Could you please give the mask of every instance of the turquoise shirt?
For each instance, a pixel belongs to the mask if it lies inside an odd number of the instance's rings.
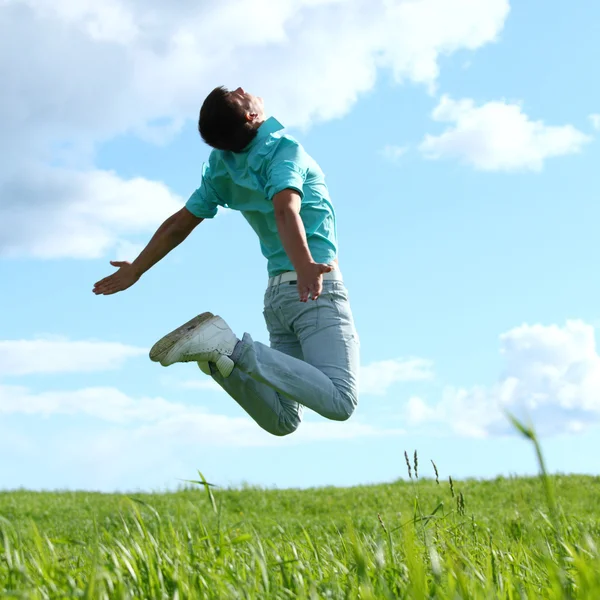
[[[195,216],[205,219],[214,218],[220,206],[240,211],[259,237],[262,254],[267,258],[269,277],[294,269],[281,243],[275,218],[272,200],[275,194],[287,188],[296,190],[302,198],[300,216],[305,227],[309,249],[316,263],[332,263],[337,257],[337,235],[335,214],[322,170],[295,139],[281,133],[283,126],[271,116],[258,129],[257,135],[244,151],[237,153],[213,149],[209,157],[208,164],[203,164],[201,187],[194,192],[186,204],[186,208]]]

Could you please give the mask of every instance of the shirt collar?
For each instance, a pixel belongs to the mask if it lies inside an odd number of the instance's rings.
[[[248,149],[258,141],[265,138],[271,134],[284,129],[284,127],[277,119],[273,117],[269,117],[258,127],[257,134],[253,140],[248,147]]]

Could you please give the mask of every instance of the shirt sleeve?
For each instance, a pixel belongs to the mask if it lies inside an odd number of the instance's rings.
[[[267,180],[265,188],[265,194],[268,200],[272,200],[275,195],[285,189],[295,189],[303,199],[303,187],[308,171],[308,156],[300,144],[297,141],[283,136],[280,140],[274,152],[267,169]]]
[[[209,165],[205,163],[203,169],[201,186],[190,196],[185,206],[194,216],[204,219],[210,219],[215,217],[218,211],[218,207],[220,203],[211,182]]]

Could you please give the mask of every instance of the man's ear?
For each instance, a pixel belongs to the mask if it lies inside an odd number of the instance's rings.
[[[259,116],[258,113],[246,113],[245,117],[248,122],[252,122],[256,120],[258,117]]]

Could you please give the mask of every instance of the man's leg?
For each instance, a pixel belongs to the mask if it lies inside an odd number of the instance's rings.
[[[211,371],[213,379],[265,430],[274,435],[281,436],[293,433],[300,424],[302,415],[302,406],[293,400],[281,395],[271,387],[253,379],[240,369],[234,369],[229,377],[224,378],[212,364]],[[271,348],[283,354],[293,357],[300,362],[303,358],[302,348],[299,341],[295,335],[285,330],[269,306],[265,306],[265,318],[270,338]]]
[[[211,362],[213,376],[262,428],[275,435],[285,435],[294,431],[300,423],[301,413],[298,404],[308,407],[324,417],[334,420],[346,420],[353,414],[358,398],[359,344],[345,288],[341,281],[325,281],[322,295],[317,301],[299,302],[295,285],[280,284],[269,289],[265,298],[265,310],[272,341],[279,349],[254,342],[248,333],[238,340],[220,317],[198,317],[159,340],[150,352],[150,357],[164,366],[177,362],[210,361],[226,357],[234,369],[215,369]]]
[[[325,281],[323,293],[317,301],[299,302],[295,285],[280,284],[271,291],[271,308],[286,331],[296,336],[301,345],[304,361],[254,341],[247,333],[231,355],[236,366],[233,373],[240,371],[249,376],[252,380],[277,392],[280,399],[287,398],[313,410],[326,418],[340,421],[348,419],[353,413],[358,401],[359,342],[356,332],[344,284],[340,281]]]

